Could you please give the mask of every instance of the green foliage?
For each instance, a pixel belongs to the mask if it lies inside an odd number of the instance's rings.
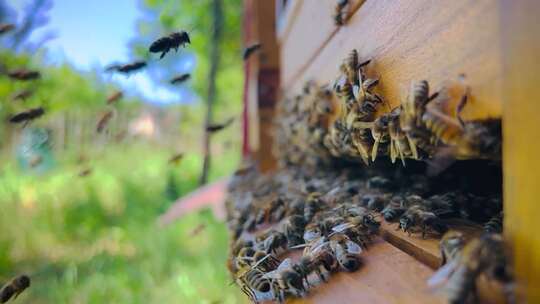
[[[136,145],[129,149],[113,148],[100,159],[92,161],[93,174],[83,178],[76,176],[81,167],[72,164],[61,167],[45,176],[22,175],[13,164],[7,163],[0,179],[0,204],[3,210],[0,214],[0,282],[22,272],[29,273],[33,280],[31,288],[20,296],[21,303],[207,303],[220,300],[224,303],[239,303],[245,300],[235,287],[228,285],[230,280],[225,268],[227,244],[227,231],[224,223],[216,220],[210,212],[205,210],[189,215],[166,227],[157,226],[157,218],[171,202],[163,195],[168,173],[173,174],[177,182],[179,194],[184,195],[196,186],[200,157],[196,155],[187,155],[180,164],[171,169],[167,163],[168,153],[147,146]],[[230,154],[211,176],[220,175],[236,162],[234,156]],[[190,231],[199,224],[205,224],[207,228],[195,237],[190,237]],[[134,163],[133,159],[145,160]]]

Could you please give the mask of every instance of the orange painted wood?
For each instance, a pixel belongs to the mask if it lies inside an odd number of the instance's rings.
[[[371,58],[373,61],[368,72],[371,76],[379,76],[381,80],[378,91],[393,108],[406,96],[409,85],[412,80],[426,79],[436,88],[446,81],[456,79],[458,75],[464,73],[472,91],[472,97],[463,112],[464,119],[491,117],[500,117],[502,105],[501,91],[502,79],[498,2],[489,0],[468,1],[460,0],[443,2],[424,0],[410,1],[366,0],[352,16],[347,25],[339,29],[310,62],[300,75],[291,78],[291,71],[283,70],[282,86],[286,94],[296,94],[307,80],[315,80],[322,84],[331,82],[338,75],[338,66],[352,49],[357,49],[362,59]],[[318,43],[311,42],[312,33],[326,22],[313,12],[317,19],[308,16],[301,20],[301,15],[290,35],[289,40],[297,36],[300,42],[294,45],[282,44],[282,64],[298,61],[303,57],[308,58]]]
[[[294,1],[290,7],[292,18],[288,20],[282,31],[283,33],[278,37],[281,48],[281,75],[282,83],[288,83],[299,76],[300,73],[312,62],[314,58],[326,44],[338,31],[341,27],[336,26],[333,17],[337,0],[314,0]],[[363,0],[349,0],[350,4],[349,9],[349,17],[359,8]]]
[[[445,303],[444,297],[427,290],[426,281],[433,272],[430,268],[418,262],[410,256],[379,238],[364,254],[364,266],[359,270],[353,273],[338,273],[332,276],[328,283],[319,285],[310,292],[308,298],[291,301],[291,303],[368,303],[372,304],[403,303]]]
[[[540,52],[540,29],[539,24],[540,2],[532,0],[518,2],[500,1],[503,27],[502,49],[504,60],[505,79],[503,83],[504,113],[503,136],[504,140],[503,153],[505,218],[504,227],[505,237],[512,242],[515,264],[515,271],[518,281],[524,288],[522,302],[533,303],[540,303],[540,236],[536,231],[538,226],[540,210],[539,200],[540,196],[540,145],[538,138],[540,104],[540,91],[538,85],[540,81],[540,62],[537,57]]]

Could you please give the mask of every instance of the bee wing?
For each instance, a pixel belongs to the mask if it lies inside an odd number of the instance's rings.
[[[356,243],[350,240],[347,240],[346,244],[347,246],[347,251],[350,253],[355,254],[359,254],[362,252],[362,248]]]
[[[347,222],[336,226],[332,228],[332,231],[337,232],[335,233],[340,233],[346,231],[346,230],[354,227],[355,225]]]
[[[432,289],[436,289],[441,287],[443,285],[448,281],[450,276],[454,273],[458,265],[458,264],[455,260],[447,263],[438,269],[426,282],[428,287]]]
[[[360,93],[360,86],[356,85],[354,85],[352,89],[354,98],[357,100],[359,99]]]
[[[277,270],[281,270],[289,268],[293,267],[292,266],[292,262],[291,258],[285,258],[278,267]]]
[[[305,241],[308,242],[312,241],[321,236],[320,232],[316,231],[315,231],[307,230],[309,231],[305,231],[303,236]]]

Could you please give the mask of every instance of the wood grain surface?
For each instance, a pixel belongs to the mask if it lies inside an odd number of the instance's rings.
[[[372,63],[367,73],[373,76],[380,76],[381,80],[378,91],[387,101],[390,107],[397,106],[406,95],[411,81],[425,79],[436,89],[448,81],[456,79],[461,73],[466,75],[467,84],[471,87],[472,97],[462,113],[465,119],[496,117],[501,116],[502,102],[501,93],[502,77],[498,2],[489,0],[468,1],[462,0],[442,2],[425,0],[409,1],[367,0],[353,14],[346,26],[340,27],[330,40],[317,49],[321,42],[319,32],[328,27],[323,12],[312,13],[303,18],[300,11],[288,40],[298,36],[299,44],[286,41],[281,45],[282,87],[286,94],[296,94],[307,80],[315,80],[321,84],[330,83],[338,75],[338,66],[352,49],[357,49],[362,59],[372,58]],[[302,58],[307,58],[308,62],[304,65]],[[328,15],[330,7],[324,7]],[[323,10],[322,4],[316,9]]]

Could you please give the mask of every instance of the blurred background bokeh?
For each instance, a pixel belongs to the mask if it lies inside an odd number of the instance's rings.
[[[242,1],[236,0],[222,1],[221,39],[216,44],[213,27],[212,0],[101,0],[85,1],[63,0],[0,0],[0,22],[16,25],[14,30],[0,36],[0,67],[3,72],[21,68],[41,71],[41,79],[19,82],[0,74],[0,283],[20,273],[29,273],[33,284],[14,303],[240,303],[244,297],[231,285],[226,269],[227,233],[225,225],[209,209],[193,212],[164,227],[158,226],[157,219],[174,201],[198,187],[203,169],[205,127],[211,60],[211,47],[217,48],[220,58],[215,79],[215,93],[211,121],[220,122],[235,117],[231,126],[211,136],[209,182],[228,176],[238,166],[240,159],[240,122],[242,87],[241,32]],[[159,37],[178,30],[189,30],[192,44],[159,60],[159,55],[148,53],[148,46]],[[111,64],[131,62],[144,59],[148,65],[142,71],[128,75],[107,74],[104,68]],[[43,107],[47,113],[26,126],[9,124],[8,119],[14,114],[34,107]],[[104,132],[96,133],[96,124],[102,114],[108,111],[114,114]],[[191,79],[180,85],[171,85],[168,80],[183,73],[191,73]],[[107,97],[119,90],[124,96],[117,102],[108,106]],[[177,163],[167,161],[178,152],[185,156]],[[19,92],[32,91],[26,99],[14,98]]]

